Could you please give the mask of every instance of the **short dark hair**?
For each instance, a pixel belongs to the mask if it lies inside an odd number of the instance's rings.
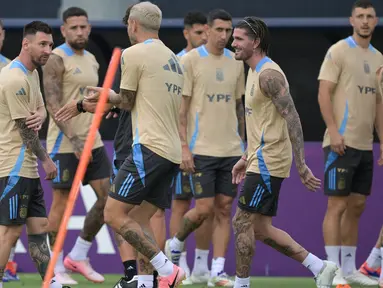
[[[70,7],[63,12],[62,17],[64,22],[66,22],[68,18],[73,17],[86,16],[84,17],[88,18],[88,14],[87,13],[84,9],[77,7]]]
[[[222,9],[217,9],[210,11],[208,15],[208,24],[211,26],[213,24],[214,20],[218,20],[217,19],[225,21],[232,21],[232,16],[226,11]]]
[[[239,21],[235,27],[236,28],[238,28],[246,30],[248,37],[252,38],[253,39],[259,39],[260,42],[259,47],[261,51],[267,54],[269,49],[270,43],[270,33],[268,28],[265,22],[259,18],[251,16],[249,16],[240,21]]]
[[[28,35],[36,35],[37,32],[41,32],[47,34],[52,34],[52,29],[47,23],[40,21],[34,21],[25,25],[23,31],[23,37],[25,37]]]
[[[205,14],[199,11],[189,11],[184,18],[184,26],[187,27],[191,27],[195,24],[200,24],[204,25],[207,24],[207,18]]]
[[[370,8],[374,8],[374,7],[371,1],[369,0],[358,0],[356,1],[355,1],[352,7],[352,13],[355,9],[356,8],[361,8],[365,9]]]
[[[125,15],[122,20],[123,24],[127,25],[129,18],[131,10],[135,4],[131,5],[127,8]]]

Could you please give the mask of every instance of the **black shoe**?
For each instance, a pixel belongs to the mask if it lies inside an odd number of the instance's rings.
[[[136,275],[130,280],[129,281],[126,277],[122,277],[115,285],[114,288],[137,288],[138,280],[138,276]]]
[[[158,273],[159,272],[155,271],[153,273],[154,282],[153,283],[153,288],[158,288],[158,281],[157,276],[158,278]]]

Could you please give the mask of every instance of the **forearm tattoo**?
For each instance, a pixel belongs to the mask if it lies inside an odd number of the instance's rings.
[[[298,171],[301,171],[305,164],[304,147],[304,138],[300,118],[297,112],[286,81],[284,76],[278,71],[270,69],[266,69],[261,74],[259,78],[260,87],[264,95],[270,98],[280,114],[286,121],[289,135],[293,148],[293,152],[295,161]]]
[[[176,236],[180,241],[185,241],[186,238],[194,231],[199,227],[200,227],[203,222],[206,219],[202,217],[200,217],[195,221],[193,221],[185,216],[184,216],[181,228],[177,233]]]
[[[31,129],[27,127],[26,123],[26,119],[22,119],[16,119],[15,122],[20,134],[24,144],[29,149],[36,155],[38,159],[42,161],[46,160],[49,156],[47,152],[43,146],[42,145],[39,139],[38,134]]]
[[[121,103],[111,103],[114,104],[119,104],[122,109],[130,111],[132,110],[135,104],[136,98],[136,91],[127,90],[123,89],[120,89],[120,91]]]
[[[38,271],[42,279],[46,278],[45,277],[46,272],[50,259],[50,254],[47,243],[47,236],[44,232],[44,234],[32,235],[28,235],[28,246],[30,255],[32,259],[35,264]]]
[[[251,213],[238,209],[234,217],[233,222],[233,227],[235,238],[236,265],[236,276],[240,278],[245,278],[249,277],[250,272],[251,264],[254,254],[256,241],[255,240],[253,225],[251,217]]]
[[[244,105],[243,107],[242,99],[237,99],[236,102],[236,113],[238,122],[238,126],[239,134],[243,142],[245,142],[245,122]]]

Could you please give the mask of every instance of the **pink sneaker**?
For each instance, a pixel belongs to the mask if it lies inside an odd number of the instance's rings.
[[[181,283],[182,285],[182,281],[186,279],[186,275],[185,271],[181,268],[175,265],[173,265],[173,273],[165,278],[164,276],[158,277],[158,287],[161,288],[177,288]]]
[[[68,256],[66,256],[64,260],[64,264],[65,268],[71,271],[80,273],[81,274],[88,280],[94,283],[103,283],[105,280],[103,276],[94,270],[89,262],[89,259],[79,261],[75,261],[73,260]]]

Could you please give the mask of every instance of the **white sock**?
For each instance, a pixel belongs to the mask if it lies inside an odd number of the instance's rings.
[[[249,288],[250,286],[250,277],[246,278],[238,278],[236,275],[235,280],[234,288]]]
[[[12,247],[10,252],[10,256],[9,257],[8,262],[13,262],[15,254],[15,247]]]
[[[184,242],[179,240],[178,238],[174,237],[173,237],[170,243],[170,249],[174,251],[180,251],[180,252],[184,250]]]
[[[366,261],[369,268],[376,269],[380,267],[381,265],[381,252],[379,248],[374,247],[371,252],[369,256]]]
[[[207,250],[195,249],[195,257],[194,261],[193,274],[199,275],[203,275],[207,272],[209,271],[208,264],[208,260],[209,250]]]
[[[189,276],[190,278],[190,270],[187,263],[187,252],[182,252],[180,258],[179,263],[179,267],[183,269],[185,271],[187,279]]]
[[[171,275],[173,272],[173,265],[174,265],[165,255],[161,250],[154,258],[150,260],[150,261],[154,268],[158,272],[159,276],[166,276],[164,277]]]
[[[3,288],[3,284],[4,283],[0,282],[0,288]]]
[[[325,250],[327,255],[327,260],[333,262],[339,267],[341,266],[340,263],[339,259],[341,247],[339,246],[325,246]]]
[[[62,250],[58,256],[58,258],[54,269],[54,273],[57,274],[66,272],[66,269],[63,263],[63,252]],[[53,254],[51,251],[51,255]]]
[[[78,237],[74,246],[69,254],[69,256],[72,260],[76,261],[80,261],[88,259],[87,258],[88,253],[91,247],[92,243],[85,240],[80,237]]]
[[[310,253],[308,255],[302,263],[305,267],[309,269],[314,275],[315,278],[320,272],[324,265],[323,260],[320,259],[316,256]]]
[[[347,276],[355,272],[356,270],[356,266],[355,262],[356,254],[356,247],[354,246],[342,246],[341,249],[341,257],[342,265],[341,265],[343,276]]]
[[[57,281],[55,277],[53,277],[50,283],[50,286],[48,287],[53,288],[62,288],[62,285]]]
[[[152,288],[153,286],[154,279],[153,275],[138,275],[138,281],[137,288]]]
[[[381,247],[380,251],[381,249],[381,266],[383,269],[383,247]],[[380,281],[383,281],[383,272],[381,272],[380,277]]]
[[[211,277],[215,277],[224,272],[224,270],[225,258],[221,257],[219,257],[215,259],[212,259],[211,276]]]

